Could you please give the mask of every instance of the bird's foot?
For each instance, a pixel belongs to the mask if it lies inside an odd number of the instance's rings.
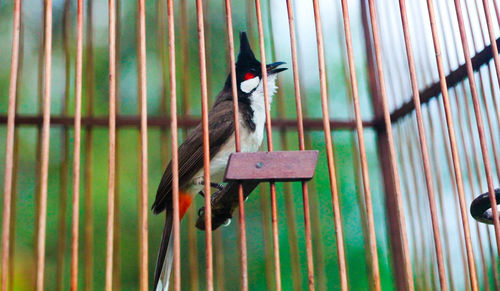
[[[224,187],[225,186],[219,183],[216,183],[212,182],[210,183],[211,187],[218,189],[220,191],[222,191]]]
[[[219,191],[215,192],[217,193],[223,190],[225,186],[219,183],[211,182],[210,185],[213,188],[215,188]],[[202,196],[203,197],[205,197],[204,190],[201,190],[198,194]],[[202,180],[201,180],[196,183],[198,185],[204,185],[204,181]]]

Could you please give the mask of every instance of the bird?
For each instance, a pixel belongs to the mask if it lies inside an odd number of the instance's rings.
[[[262,144],[266,119],[266,110],[261,66],[261,62],[256,59],[245,32],[240,32],[240,43],[239,52],[236,63],[236,75],[241,147],[242,152],[257,152]],[[210,164],[211,187],[217,188],[220,192],[223,188],[222,181],[229,157],[235,150],[235,126],[233,106],[232,80],[230,72],[208,115]],[[202,192],[204,187],[203,150],[203,134],[202,125],[198,124],[188,135],[178,149],[179,205],[179,216],[181,220],[197,194],[206,195]],[[161,179],[152,208],[154,215],[166,211],[165,222],[156,264],[154,280],[155,291],[161,291],[168,290],[169,282],[173,259],[173,210],[172,187],[172,162],[170,161]],[[279,66],[286,64],[282,62],[275,62],[266,65],[269,101],[272,102],[272,95],[277,91],[276,80],[277,74],[287,69]]]

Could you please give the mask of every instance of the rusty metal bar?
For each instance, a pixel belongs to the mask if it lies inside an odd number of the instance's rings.
[[[34,250],[32,264],[35,265],[35,274],[39,271],[37,270],[38,244],[38,237],[40,230],[37,226],[39,225],[39,220],[41,176],[41,175],[36,174],[41,172],[41,154],[42,142],[41,138],[42,134],[42,126],[43,121],[42,112],[43,108],[42,103],[43,103],[44,73],[44,49],[46,40],[45,35],[45,30],[40,28],[40,40],[38,48],[37,94],[37,113],[40,118],[37,128],[37,136],[35,174],[35,209],[34,214],[35,218],[34,225],[35,230],[34,241]],[[40,27],[44,27],[46,14],[46,6],[42,5]],[[36,289],[36,275],[35,275],[32,282],[32,288]]]
[[[78,0],[77,5],[77,27],[76,50],[75,88],[75,109],[74,132],[73,165],[73,185],[72,214],[72,232],[71,255],[71,273],[70,288],[72,291],[76,291],[78,286],[78,254],[79,232],[79,197],[80,175],[81,132],[81,117],[82,95],[82,74],[83,52],[83,0]]]
[[[68,179],[69,165],[69,139],[68,126],[62,126],[61,131],[61,148],[60,152],[61,160],[59,170],[59,204],[57,238],[57,256],[56,279],[56,290],[63,290],[63,273],[65,269],[65,256],[67,229],[67,224],[66,220],[67,214]],[[70,48],[70,37],[69,33],[70,25],[70,19],[69,15],[70,11],[70,4],[69,0],[65,0],[64,4],[62,21],[63,25],[62,34],[64,66],[64,92],[61,101],[61,115],[64,116],[68,114],[68,109],[70,86],[71,69]]]
[[[198,249],[197,245],[198,238],[196,234],[196,230],[189,226],[195,225],[196,223],[197,215],[195,211],[187,211],[187,236],[189,252],[189,265],[191,269],[189,274],[190,278],[190,286],[191,290],[199,290],[199,268]],[[181,20],[180,27],[180,47],[181,51],[188,51],[189,37],[188,30],[189,32],[189,23],[187,17],[188,13],[187,5],[188,1],[181,1],[180,6],[180,11],[179,15]],[[181,108],[182,116],[188,116],[191,108],[190,90],[191,84],[191,80],[188,74],[182,74],[181,81],[182,86],[181,89]],[[181,59],[182,71],[187,72],[190,67],[190,59],[189,54],[183,52]],[[183,136],[187,136],[187,130],[184,126]],[[178,121],[178,125],[182,125],[182,119]],[[200,120],[197,124],[201,123]]]
[[[420,269],[420,260],[423,256],[420,255],[420,247],[423,247],[423,244],[416,243],[417,237],[417,230],[421,229],[415,225],[415,220],[414,207],[410,207],[411,203],[411,197],[412,197],[410,188],[408,175],[406,167],[402,166],[401,169],[401,176],[403,177],[402,181],[401,186],[404,190],[401,192],[405,194],[408,210],[408,217],[410,225],[409,229],[414,242],[412,251],[415,263],[414,269],[417,274]],[[402,153],[404,153],[402,140],[404,138],[401,132],[402,122],[401,124],[401,120],[396,127],[394,132],[395,136],[399,137],[395,142],[398,149],[397,154],[401,165],[405,165],[406,163],[405,158]],[[415,279],[418,288],[419,280],[422,278],[418,276]],[[414,286],[413,279],[413,274],[410,278],[411,285],[409,286]]]
[[[468,79],[471,92],[478,131],[482,154],[489,194],[491,205],[496,205],[496,199],[495,199],[493,182],[492,178],[490,161],[487,147],[481,110],[478,98],[478,96],[470,55],[468,49],[468,42],[465,30],[460,1],[455,0],[455,5],[457,18],[459,25],[460,34],[462,42],[462,47],[466,63]],[[496,207],[492,207],[492,211],[496,237],[497,248],[500,252],[500,222],[498,216],[498,212]]]
[[[349,136],[351,145],[354,181],[353,185],[357,198],[357,202],[360,214],[362,232],[363,236],[364,246],[369,246],[369,238],[364,194],[361,190],[361,182],[360,157],[355,153],[359,152],[359,147],[356,138],[356,132],[354,129]],[[369,33],[369,28],[366,1],[361,1],[361,20],[363,28],[363,32],[366,55],[366,59],[368,70],[364,72],[368,74],[368,86],[370,94],[374,97],[378,94],[378,89],[376,81],[375,67],[372,50],[371,37]],[[343,80],[344,79],[347,88],[351,88],[352,86],[350,82],[347,60],[347,55],[343,52],[342,57]],[[348,108],[351,108],[349,115],[349,119],[354,119],[354,109],[352,90],[347,89],[347,96]],[[340,23],[338,26],[338,40],[339,46],[345,49],[345,43],[343,35],[343,27]],[[370,252],[364,252],[366,262],[371,262]],[[367,268],[370,276],[373,273],[368,263]],[[374,108],[375,116],[378,116],[378,109]],[[341,13],[339,9],[339,24],[341,17]],[[396,276],[397,280],[399,280],[399,276]],[[384,184],[386,179],[384,175]]]
[[[303,290],[302,281],[300,260],[298,247],[297,228],[297,216],[294,208],[295,204],[293,200],[292,187],[291,183],[283,183],[283,190],[284,202],[288,241],[288,245],[290,249],[290,263],[292,283],[294,290]],[[269,236],[271,232],[269,222],[268,224],[270,210],[265,196],[260,195],[259,199],[260,204],[262,231],[264,242],[265,270],[267,289],[273,289],[272,270],[272,264],[270,250],[268,246],[271,240]],[[283,91],[282,75],[280,74],[276,77],[277,89],[275,100],[277,110],[277,117],[282,118],[286,117],[286,98]],[[280,150],[289,150],[289,145],[287,135],[287,130],[282,129],[278,131]],[[271,1],[267,1],[266,14],[268,21],[268,30],[272,35],[273,31],[273,23],[271,15],[272,8]],[[276,60],[276,48],[273,36],[269,39],[270,45],[271,59]]]
[[[372,93],[378,100],[374,101],[381,105],[385,126],[385,133],[386,137],[379,133],[378,139],[383,139],[379,144],[379,150],[382,157],[388,157],[390,164],[390,171],[387,176],[390,177],[391,183],[385,186],[390,194],[390,198],[391,212],[396,219],[397,223],[390,228],[394,231],[393,235],[401,238],[393,238],[392,246],[397,248],[397,256],[398,262],[393,265],[397,266],[402,263],[404,269],[399,284],[404,285],[407,290],[413,290],[413,276],[409,251],[404,209],[401,192],[400,180],[398,171],[396,153],[394,143],[394,135],[392,128],[388,104],[388,98],[385,85],[385,80],[381,56],[380,41],[376,16],[375,7],[373,0],[369,0],[370,21],[373,41],[373,50],[375,57],[380,95]],[[368,39],[368,35],[364,36]]]
[[[146,47],[145,0],[138,0],[138,13],[139,15],[138,26],[139,46],[138,51],[139,55],[138,58],[139,62],[138,66],[139,74],[139,87],[140,109],[140,117],[141,121],[140,132],[141,166],[140,173],[141,175],[140,200],[139,214],[140,212],[139,237],[139,289],[142,291],[148,290],[148,202],[148,155],[147,116],[147,92],[146,69]]]
[[[442,178],[444,177],[441,172],[440,166],[438,164],[439,158],[438,153],[436,133],[434,121],[431,112],[430,102],[427,107],[427,118],[429,125],[429,134],[430,148],[432,156],[431,164],[435,170],[435,182],[437,186],[437,194],[439,210],[441,217],[441,221],[442,225],[446,225],[446,211],[443,203],[445,190],[444,190]],[[453,279],[453,272],[451,258],[451,253],[453,249],[450,244],[449,233],[449,227],[443,227],[443,238],[446,266],[448,270],[448,277],[447,281],[450,287],[450,290],[456,290],[455,283]],[[449,159],[448,149],[445,148],[447,159]],[[443,139],[445,139],[446,134],[443,134]],[[466,264],[465,259],[462,263]],[[458,233],[461,233],[460,228]],[[446,140],[444,144],[446,147]],[[458,215],[456,218],[459,220]],[[460,226],[460,221],[458,221],[458,222]],[[441,114],[440,109],[439,112]]]
[[[169,77],[170,93],[171,143],[172,147],[172,188],[173,210],[173,238],[174,242],[173,259],[174,281],[173,289],[176,291],[181,291],[180,248],[180,237],[179,192],[178,158],[177,109],[176,80],[175,47],[174,9],[173,0],[167,0],[168,42]]]
[[[0,287],[2,291],[7,291],[8,287],[9,269],[10,235],[11,213],[12,209],[11,205],[12,195],[13,160],[15,131],[14,117],[16,109],[16,95],[19,58],[19,45],[21,21],[21,0],[16,0],[14,4],[13,28],[12,37],[11,64],[10,69],[9,98],[8,105],[8,117],[6,141],[6,152],[5,165],[4,188],[3,217],[2,228],[2,246],[1,269],[2,273],[1,278],[1,285]]]
[[[419,289],[434,290],[438,288],[435,284],[435,265],[432,261],[432,251],[428,250],[428,245],[432,242],[432,238],[426,230],[430,227],[428,217],[422,204],[423,200],[419,201],[419,196],[415,194],[416,201],[415,205],[417,216],[422,220],[417,222],[419,229],[420,242],[422,246],[422,261],[420,273],[419,275],[424,277],[423,282],[424,287],[416,288]],[[420,149],[413,146],[414,144],[418,143],[418,133],[415,129],[416,125],[416,120],[409,116],[406,120],[406,132],[404,132],[406,139],[405,143],[408,151],[410,164],[414,187],[414,194],[423,192],[425,187],[423,180],[425,180],[421,173],[423,172],[423,165],[419,162]],[[431,257],[431,261],[429,262],[429,256]],[[430,263],[430,271],[429,269],[429,265]]]
[[[443,141],[443,145],[445,146],[446,150],[446,155],[447,167],[450,172],[450,180],[452,184],[452,189],[457,189],[457,184],[455,179],[453,179],[453,167],[451,153],[448,149],[449,147],[448,141],[446,137],[446,129],[447,127],[445,119],[441,110],[439,110],[439,122],[441,129],[440,135]],[[467,254],[466,253],[465,244],[463,240],[459,240],[460,250],[461,257],[463,270],[464,272],[463,277],[466,289],[470,291],[470,280],[468,268]],[[455,218],[457,222],[457,232],[460,236],[463,235],[463,230],[460,222],[462,216],[457,215]],[[457,195],[453,195],[454,199],[454,204],[456,213],[460,213],[460,209],[459,200]],[[442,217],[444,217],[446,212],[444,212],[446,208],[442,205],[440,205],[442,213]],[[444,103],[441,98],[439,107],[444,107]],[[454,280],[451,271],[450,272],[450,280]],[[445,228],[445,232],[449,232],[449,228]],[[454,249],[450,246],[450,252]],[[440,199],[441,204],[444,198]],[[447,254],[451,257],[451,253]],[[447,234],[448,238],[451,235]],[[440,179],[437,176],[436,179]],[[450,282],[450,287],[452,286]],[[451,103],[450,106],[451,109]]]
[[[297,118],[297,126],[298,134],[299,150],[304,151],[305,149],[304,126],[301,97],[300,94],[300,89],[298,61],[294,19],[293,10],[293,5],[291,0],[287,0],[287,8],[290,38],[291,52],[292,56],[293,76],[295,99]],[[308,273],[308,282],[309,290],[314,290],[314,266],[312,245],[311,224],[310,209],[309,194],[306,182],[302,182],[303,203],[304,215],[304,222],[306,242],[306,249]]]
[[[85,154],[84,171],[84,246],[84,290],[89,291],[93,291],[93,207],[92,184],[92,154],[93,134],[91,126],[87,126],[86,129],[84,150]],[[86,76],[85,81],[86,81],[87,117],[93,116],[94,88],[94,63],[93,40],[93,23],[92,19],[93,11],[93,0],[88,0],[87,6],[86,17],[86,58],[85,62],[86,66]]]
[[[357,79],[355,68],[354,58],[351,35],[348,5],[346,0],[342,0],[342,9],[344,25],[344,29],[346,44],[350,77],[356,123],[356,129],[358,137],[358,142],[364,192],[368,229],[368,237],[371,262],[370,268],[372,273],[372,288],[375,290],[380,290],[380,273],[378,263],[377,245],[375,231],[375,225],[373,217],[373,210],[370,185],[365,143],[363,129],[361,119],[361,111],[359,101],[359,97]]]
[[[335,169],[330,125],[329,121],[328,102],[328,97],[326,79],[326,73],[323,38],[321,25],[321,21],[319,8],[319,4],[317,0],[313,0],[313,4],[315,21],[316,35],[318,54],[321,102],[322,106],[323,127],[325,138],[325,143],[329,173],[330,188],[331,192],[335,228],[336,232],[337,252],[339,263],[339,268],[340,286],[341,290],[348,290],[347,270],[346,267],[344,243],[341,218],[337,185],[335,174]]]
[[[411,81],[417,121],[422,158],[423,162],[430,209],[431,214],[435,248],[438,266],[441,289],[446,290],[448,289],[446,277],[446,272],[444,264],[442,247],[439,229],[439,224],[437,216],[437,210],[432,179],[432,174],[430,166],[427,144],[422,114],[415,65],[410,39],[407,16],[406,13],[405,0],[400,0],[399,3],[400,4],[401,18],[403,25],[403,30]]]
[[[8,279],[8,290],[14,290],[15,274],[14,272],[15,268],[15,255],[16,225],[17,209],[16,209],[18,198],[17,192],[18,188],[19,150],[19,130],[14,129],[14,140],[13,163],[13,168],[11,192],[12,193],[11,197],[10,228],[9,253],[8,274],[11,274]],[[21,20],[20,26],[19,41],[19,57],[16,81],[16,100],[21,97],[20,90],[22,82],[24,58],[24,26]],[[16,113],[19,108],[19,102],[16,102],[15,109]],[[23,19],[22,8],[20,18]],[[0,286],[2,286],[1,281]]]
[[[206,71],[205,41],[204,26],[203,4],[201,0],[196,0],[196,9],[199,47],[198,45],[199,55],[201,94],[202,116],[203,141],[204,163],[204,193],[208,193],[205,196],[205,227],[206,231],[205,235],[206,241],[206,270],[207,290],[212,291],[213,289],[213,263],[212,240],[211,211],[210,160],[209,135],[208,110],[207,76]]]
[[[464,84],[461,91],[467,114],[466,116],[468,128],[469,128],[471,138],[469,140],[471,145],[472,157],[474,165],[474,171],[467,157],[466,159],[466,163],[469,179],[471,201],[474,197],[474,194],[482,188],[482,185],[480,175],[480,168],[478,154],[476,150],[476,145],[473,132],[472,121],[469,104],[468,105],[467,94]],[[482,236],[480,230],[479,225],[476,221],[476,230],[478,241],[479,252],[481,260],[483,276],[487,277],[487,265],[484,252],[483,245],[484,240]],[[463,124],[461,124],[461,138],[464,150],[467,155],[467,142],[465,134],[463,130]],[[457,110],[459,117],[459,121],[463,120],[460,108],[459,102],[457,99]],[[473,180],[474,176],[475,176],[478,189],[475,189]],[[456,93],[458,99],[459,95],[460,97],[460,93]],[[472,174],[475,173],[476,175]]]
[[[266,123],[267,143],[268,151],[272,152],[273,150],[272,130],[271,125],[270,102],[267,79],[266,61],[264,39],[262,15],[261,9],[260,0],[255,0],[255,7],[256,11],[259,45],[260,51],[262,80],[264,96]],[[271,210],[271,216],[273,240],[273,252],[276,290],[282,291],[281,278],[280,255],[279,250],[279,237],[277,212],[276,189],[274,182],[270,182]]]
[[[233,27],[231,1],[229,0],[225,0],[228,46],[230,61],[231,78],[233,101],[233,110],[235,129],[235,148],[236,152],[240,152],[241,148],[239,118],[238,95],[237,88],[236,73],[234,49]],[[241,275],[241,290],[248,290],[248,269],[247,256],[246,233],[246,225],[244,205],[244,200],[243,187],[241,183],[238,184],[239,214],[240,253]]]
[[[40,195],[38,215],[37,251],[37,258],[36,263],[37,271],[35,284],[37,291],[42,291],[44,286],[45,256],[46,230],[47,202],[48,170],[50,135],[50,114],[51,92],[51,65],[52,43],[52,0],[45,1],[44,46],[44,68],[43,72],[44,76],[43,103],[43,114],[42,135],[41,146],[40,177]]]
[[[114,252],[113,259],[113,264],[112,285],[115,290],[121,290],[121,251],[120,247],[121,239],[120,224],[121,226],[120,203],[120,164],[122,160],[120,156],[120,128],[117,127],[116,131],[115,156],[115,170],[116,168],[115,177],[114,211],[113,228],[113,248]],[[116,79],[115,83],[116,109],[116,115],[120,115],[121,111],[120,88],[121,56],[121,38],[117,37],[115,44],[115,60],[117,60],[115,64],[116,69],[115,70]],[[116,6],[115,10],[116,18],[116,35],[121,37],[121,14],[122,0],[115,0]],[[140,136],[138,133],[138,141],[140,144]],[[137,65],[137,75],[139,75],[139,70]],[[140,185],[137,190],[140,191]]]
[[[108,43],[109,57],[109,145],[108,174],[108,199],[107,208],[108,206],[106,233],[107,231],[106,246],[105,291],[112,291],[113,275],[113,250],[114,233],[113,229],[114,223],[115,199],[115,187],[116,133],[116,11],[115,0],[108,0],[108,13],[109,21],[108,25],[109,33]]]

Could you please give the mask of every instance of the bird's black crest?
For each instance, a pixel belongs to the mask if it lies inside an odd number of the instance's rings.
[[[245,73],[251,71],[257,76],[261,76],[261,63],[256,59],[249,42],[246,32],[242,31],[244,32],[240,32],[240,46],[238,55],[236,63],[236,78],[238,84],[243,81],[243,77]],[[231,78],[230,73],[226,79],[225,86],[225,90],[230,90],[231,86]]]
[[[237,62],[237,64],[242,62],[257,61],[254,54],[252,50],[246,34],[246,32],[240,32],[240,48],[238,57]]]

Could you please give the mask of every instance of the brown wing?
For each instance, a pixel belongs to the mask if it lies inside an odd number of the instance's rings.
[[[194,175],[203,168],[203,142],[202,125],[200,124],[194,130],[190,132],[186,139],[181,145],[178,150],[179,162],[179,186],[181,188],[191,181]],[[209,113],[209,128],[210,158],[212,158],[223,144],[234,132],[234,126],[233,105],[232,101],[223,101],[216,104]],[[169,162],[158,188],[155,201],[152,207],[153,212],[157,214],[166,209],[171,209],[172,205],[172,167],[171,162]]]

